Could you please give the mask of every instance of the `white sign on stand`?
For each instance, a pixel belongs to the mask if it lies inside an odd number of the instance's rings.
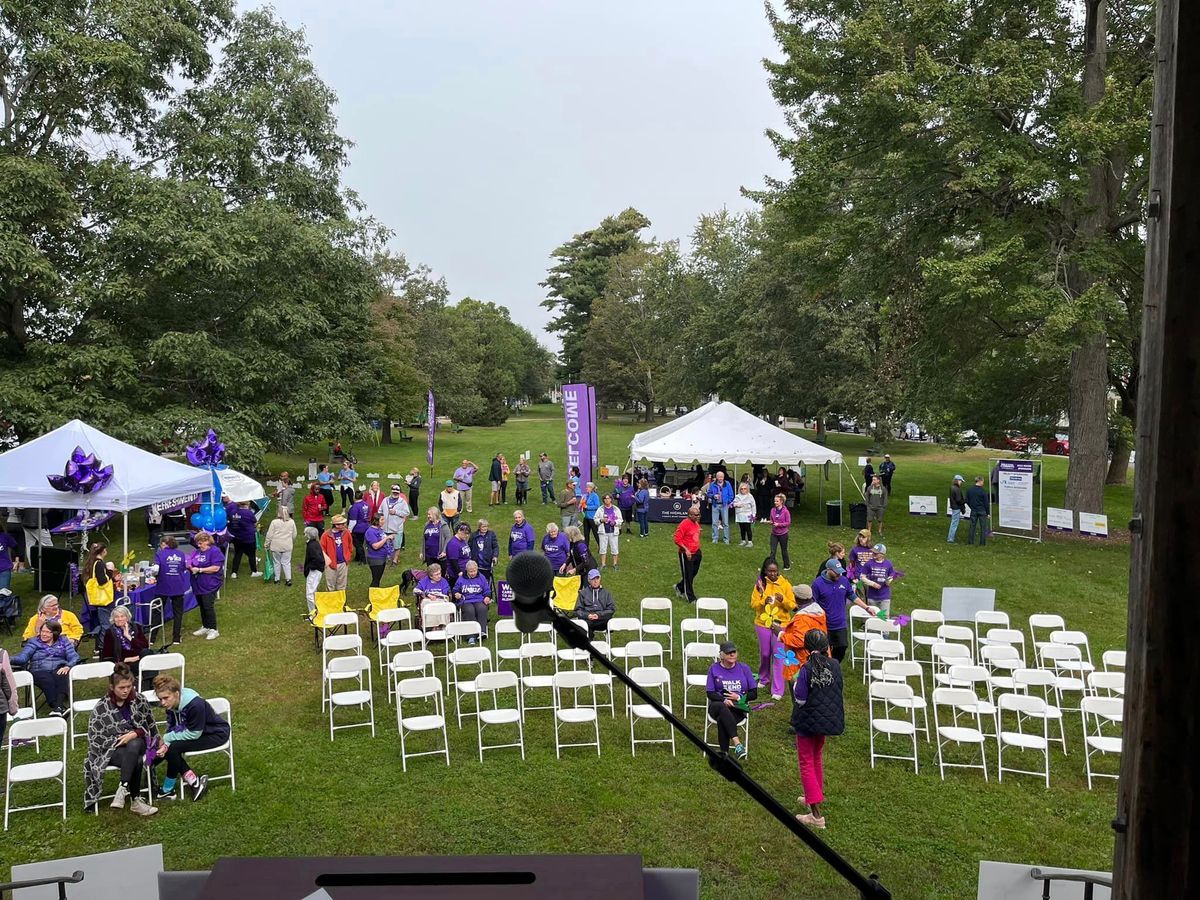
[[[1046,527],[1050,530],[1068,532],[1074,531],[1074,524],[1073,511],[1065,509],[1050,507],[1046,507]]]
[[[933,496],[909,495],[909,511],[911,515],[926,516],[936,516],[938,506],[937,497]]]
[[[1094,536],[1104,537],[1108,537],[1108,521],[1106,515],[1079,512],[1079,529],[1080,533]]]

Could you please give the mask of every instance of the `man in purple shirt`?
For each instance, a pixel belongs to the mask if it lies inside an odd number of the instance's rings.
[[[510,537],[508,545],[508,552],[510,557],[526,551],[536,549],[536,533],[533,527],[525,518],[522,510],[516,510],[513,514],[514,521],[510,533]]]
[[[187,568],[187,560],[183,552],[179,550],[175,538],[168,536],[161,539],[160,546],[155,558],[156,594],[165,602],[170,602],[173,616],[173,632],[172,645],[181,643],[185,595],[190,588],[190,578]]]
[[[720,645],[718,658],[709,669],[706,684],[706,692],[708,700],[708,716],[716,722],[720,749],[724,753],[728,753],[732,742],[734,756],[740,759],[746,756],[746,751],[737,733],[738,724],[747,716],[743,701],[751,701],[757,698],[758,680],[748,665],[739,661],[737,647],[733,642],[726,641]]]
[[[473,480],[478,468],[475,464],[468,459],[464,459],[461,466],[456,469],[453,474],[456,489],[459,493],[459,499],[460,509],[468,513],[473,513]]]
[[[831,651],[831,655],[840,662],[844,657],[849,643],[849,632],[847,616],[848,603],[856,601],[856,597],[853,585],[845,576],[845,570],[838,560],[831,558],[826,561],[824,571],[812,584],[813,600],[821,606],[825,613]]]

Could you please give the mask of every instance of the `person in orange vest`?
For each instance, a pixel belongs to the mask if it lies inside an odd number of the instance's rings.
[[[823,608],[813,600],[812,589],[808,584],[799,584],[794,587],[796,603],[795,613],[780,634],[780,641],[784,647],[795,652],[795,661],[786,658],[783,673],[786,681],[791,682],[800,668],[805,663],[809,651],[805,647],[805,635],[811,630],[816,629],[828,633],[826,618]]]

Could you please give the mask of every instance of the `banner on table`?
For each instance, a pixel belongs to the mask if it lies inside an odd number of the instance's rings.
[[[566,454],[568,471],[577,466],[581,474],[581,486],[592,480],[593,463],[594,427],[593,423],[594,411],[592,407],[593,392],[587,384],[564,385],[562,390],[567,450]]]
[[[998,465],[998,492],[999,526],[1003,528],[1012,528],[1022,530],[1034,530],[1034,462],[1029,460],[999,460]]]
[[[433,392],[429,390],[427,400],[427,464],[432,466],[434,462],[434,446],[436,423],[436,407]]]
[[[94,530],[112,518],[115,513],[111,511],[104,511],[91,514],[81,510],[75,516],[50,530],[52,534],[76,533]]]
[[[1079,533],[1088,535],[1104,537],[1108,536],[1107,515],[1079,512]]]
[[[926,516],[937,516],[938,501],[936,496],[926,495],[909,495],[909,511],[911,515]]]
[[[1074,531],[1074,524],[1073,511],[1066,509],[1047,507],[1046,512],[1046,527],[1051,530],[1069,532]]]

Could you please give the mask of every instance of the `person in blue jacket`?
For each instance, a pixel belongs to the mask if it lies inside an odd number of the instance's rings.
[[[706,489],[706,497],[711,506],[712,518],[712,543],[717,544],[719,533],[723,530],[723,539],[725,544],[730,544],[729,518],[729,510],[734,498],[733,486],[725,478],[725,472],[718,470]]]
[[[66,714],[65,708],[69,693],[68,680],[70,669],[82,661],[72,641],[62,636],[62,627],[59,620],[51,619],[44,622],[36,635],[25,642],[21,651],[10,660],[13,669],[26,668],[31,674],[34,682],[42,691],[53,714],[61,716]]]
[[[153,689],[167,715],[167,727],[156,748],[154,763],[166,759],[167,773],[159,788],[158,799],[172,799],[179,778],[192,789],[192,801],[198,801],[204,795],[209,777],[196,775],[186,760],[184,753],[220,747],[229,740],[230,726],[203,697],[190,688],[181,688],[180,682],[172,675],[164,673],[153,678]]]
[[[649,517],[651,496],[647,479],[643,478],[638,482],[638,487],[634,494],[634,509],[639,527],[639,537],[644,538],[649,536]]]
[[[537,547],[536,533],[532,525],[526,520],[522,510],[516,510],[513,514],[514,521],[511,529],[508,545],[508,555],[512,557],[522,552],[533,550]]]

